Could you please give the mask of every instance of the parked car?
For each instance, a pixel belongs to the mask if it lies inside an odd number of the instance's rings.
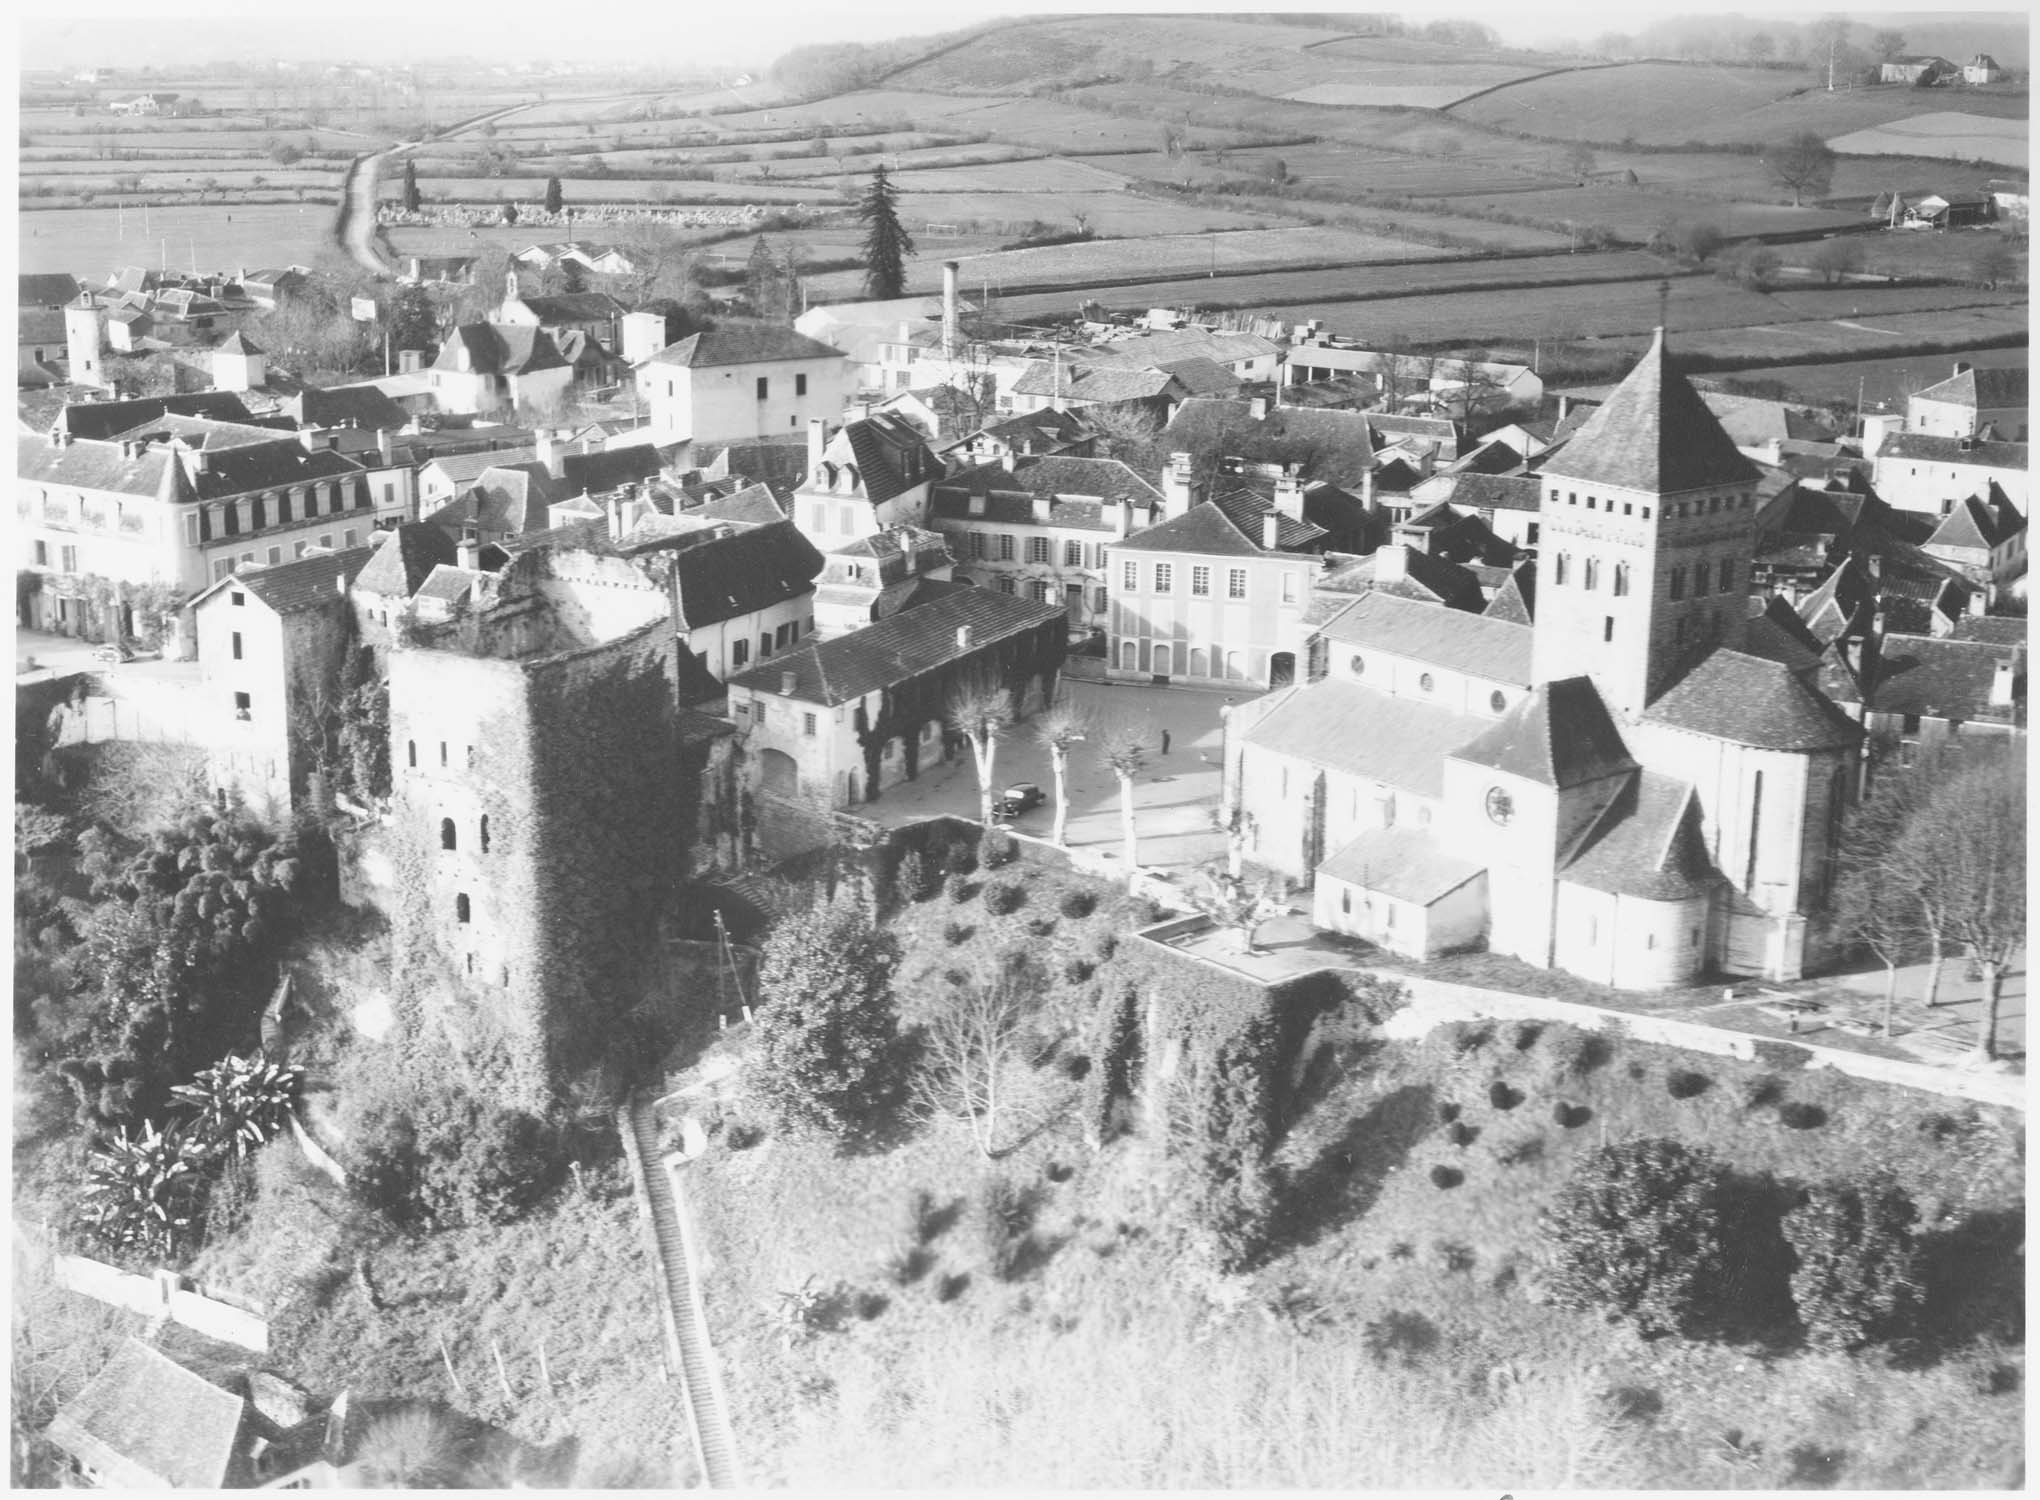
[[[1044,793],[1039,785],[1031,783],[1020,783],[1009,786],[994,804],[994,814],[1001,818],[1015,818],[1044,802]]]

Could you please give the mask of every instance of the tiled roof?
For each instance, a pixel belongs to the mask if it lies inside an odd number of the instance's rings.
[[[491,374],[524,374],[569,367],[549,334],[538,327],[479,323],[462,325],[454,329],[444,343],[432,368],[448,371],[460,371],[457,349],[464,345],[469,355],[468,373]]]
[[[2028,462],[2028,443],[1983,441],[1913,432],[1891,432],[1886,435],[1875,456],[1880,460],[1893,458],[1912,459],[1954,465],[1966,465],[2024,471]]]
[[[614,297],[598,290],[585,292],[522,296],[518,300],[544,325],[608,320],[624,313],[623,305]]]
[[[917,677],[976,653],[1001,640],[1064,620],[1060,605],[1035,603],[987,589],[962,588],[869,626],[829,640],[811,640],[729,680],[731,685],[778,696],[784,674],[793,674],[793,699],[833,706]],[[958,631],[967,625],[972,633],[969,645],[959,644]]]
[[[1224,513],[1227,519],[1262,551],[1301,552],[1321,546],[1327,534],[1325,528],[1281,512],[1272,501],[1252,491],[1237,488],[1216,494],[1209,503]],[[1265,534],[1266,518],[1271,515],[1277,517],[1275,544],[1271,550],[1261,545]]]
[[[278,419],[278,426],[218,421],[210,418],[166,414],[142,423],[127,431],[113,435],[113,441],[179,438],[186,447],[214,454],[231,448],[277,443],[282,436],[296,441],[296,431],[288,425],[288,419]]]
[[[1542,683],[1478,736],[1453,753],[1455,758],[1562,790],[1635,769],[1636,765],[1591,678],[1576,677]]]
[[[822,555],[791,522],[782,521],[679,547],[672,559],[683,626],[692,629],[728,620],[807,594],[823,567]]]
[[[59,309],[78,298],[80,286],[75,277],[65,273],[22,274],[18,276],[19,287],[18,306],[25,309],[38,307]]]
[[[331,552],[315,551],[289,562],[266,566],[247,566],[215,584],[199,596],[200,601],[229,586],[251,593],[279,614],[292,614],[329,605],[346,598],[346,587],[357,579],[376,551],[373,547],[363,546]]]
[[[1371,465],[1375,446],[1371,414],[1333,409],[1272,405],[1257,420],[1250,400],[1201,397],[1182,402],[1156,444],[1165,450],[1226,455],[1254,462],[1300,463],[1304,477],[1358,489]]]
[[[561,475],[560,487],[567,493],[599,495],[626,485],[655,477],[662,470],[664,459],[661,449],[651,444],[639,443],[594,452],[566,453],[559,456]]]
[[[1913,394],[1912,400],[1953,404],[1975,409],[1987,409],[2025,406],[2028,401],[2029,376],[2026,366],[2001,368],[1968,369]]]
[[[1230,394],[1241,386],[1241,379],[1229,370],[1207,358],[1196,357],[1155,363],[1154,368],[1174,378],[1186,394],[1193,396]]]
[[[435,567],[416,591],[414,598],[433,600],[456,605],[466,599],[476,584],[489,575],[477,569],[469,569],[450,564],[442,564]]]
[[[1193,507],[1186,513],[1113,544],[1115,552],[1136,551],[1175,552],[1222,556],[1252,557],[1264,554],[1257,542],[1249,539],[1218,506],[1206,501]]]
[[[685,512],[689,517],[762,525],[768,525],[786,519],[786,514],[767,486],[760,484],[751,484],[729,495],[711,499]]]
[[[2025,520],[2009,503],[2001,508],[1988,504],[1981,498],[1970,496],[1958,501],[1924,545],[1927,549],[1942,548],[1988,552],[2000,546],[2025,528]]]
[[[537,457],[535,447],[490,449],[473,452],[446,454],[430,459],[424,467],[435,470],[456,487],[469,483],[491,469],[533,463]]]
[[[1106,404],[1154,398],[1168,393],[1181,394],[1183,389],[1173,376],[1159,370],[1111,365],[1056,365],[1048,360],[1031,363],[1012,388],[1015,394],[1067,399],[1089,404]]]
[[[373,555],[354,580],[355,591],[391,598],[409,598],[435,567],[456,561],[456,544],[449,532],[434,524],[407,522],[385,533],[375,545]]]
[[[838,349],[780,325],[762,321],[730,319],[720,321],[715,328],[695,334],[651,355],[645,363],[700,368],[799,360],[842,359]]]
[[[1143,332],[1101,344],[1082,352],[1080,358],[1113,360],[1150,366],[1169,361],[1202,358],[1225,364],[1265,358],[1279,352],[1273,342],[1251,333],[1195,328]]]
[[[214,347],[213,352],[239,356],[253,356],[262,355],[266,352],[251,341],[240,330],[235,330]]]
[[[1700,831],[1698,807],[1690,784],[1646,770],[1631,779],[1590,830],[1580,851],[1562,868],[1561,879],[1591,889],[1653,901],[1680,901],[1702,896],[1724,880],[1710,860]]]
[[[223,1488],[235,1463],[236,1446],[244,1418],[243,1398],[212,1383],[140,1341],[129,1338],[78,1395],[63,1407],[44,1433],[52,1443],[100,1473],[103,1483],[122,1488]]]
[[[2015,709],[1990,705],[1990,696],[1999,661],[2015,661],[2015,697],[2024,697],[2024,648],[1987,641],[1888,633],[1883,637],[1865,699],[1870,712],[1973,721],[2012,722]]]
[[[237,393],[215,391],[142,398],[122,401],[74,403],[65,407],[61,420],[62,428],[74,438],[107,438],[167,413],[207,417],[234,422],[248,422],[252,414]]]
[[[1988,642],[1999,645],[2025,646],[2029,640],[2027,620],[2021,617],[1991,616],[1969,616],[1957,623],[1952,633],[1955,639]]]
[[[1242,736],[1244,743],[1433,799],[1443,794],[1443,759],[1493,721],[1413,698],[1397,697],[1356,683],[1328,679],[1293,691]]]
[[[1531,680],[1532,632],[1524,626],[1435,603],[1414,602],[1375,590],[1362,595],[1318,629],[1326,641],[1361,652],[1374,650],[1486,679],[1528,686]]]
[[[550,507],[563,497],[544,466],[534,461],[523,464],[487,469],[457,499],[433,512],[425,519],[455,535],[470,521],[487,532],[518,534],[547,527]]]
[[[1487,617],[1526,626],[1534,624],[1535,604],[1535,569],[1533,564],[1526,564],[1512,571],[1507,581],[1499,587],[1483,611]]]
[[[1398,900],[1426,907],[1484,873],[1485,866],[1445,853],[1428,830],[1405,827],[1373,829],[1359,835],[1320,865],[1317,873]]]
[[[1743,647],[1748,653],[1781,663],[1793,671],[1803,673],[1817,666],[1825,651],[1825,643],[1811,630],[1784,596],[1774,595],[1764,598],[1753,595],[1749,597],[1750,614],[1745,627]]]
[[[64,315],[61,309],[51,308],[25,307],[19,310],[17,330],[17,344],[50,346],[65,344],[67,335]]]
[[[910,490],[923,481],[941,476],[942,467],[927,447],[923,434],[894,414],[882,413],[846,423],[831,439],[824,452],[824,463],[850,463],[856,466],[862,491],[871,504],[880,504]]]
[[[1326,595],[1354,595],[1374,591],[1420,603],[1435,603],[1478,614],[1483,611],[1486,601],[1477,575],[1469,568],[1392,541],[1369,555],[1345,561],[1317,578],[1315,592],[1321,599]],[[1387,581],[1379,580],[1385,554],[1400,554],[1404,577]],[[1342,604],[1324,610],[1318,618],[1329,618]]]
[[[1107,530],[1112,529],[1098,502],[1133,501],[1136,507],[1158,506],[1162,498],[1158,490],[1121,461],[1057,456],[1017,457],[1010,471],[1000,464],[985,464],[956,472],[936,482],[931,489],[931,512],[945,519],[994,521],[1009,524],[1033,524],[1033,501],[1036,496],[1051,497],[1049,525]],[[968,507],[972,494],[986,497],[982,516],[973,515]]]
[[[347,385],[321,389],[305,387],[284,403],[283,409],[301,424],[314,427],[335,427],[351,425],[365,429],[396,430],[408,424],[409,415],[383,391],[371,385]]]
[[[1539,460],[1545,477],[1668,495],[1718,485],[1751,483],[1758,470],[1738,449],[1696,391],[1671,365],[1661,330],[1636,367],[1556,454]]]
[[[192,484],[200,498],[207,499],[364,474],[363,464],[332,450],[308,451],[294,439],[265,444],[236,447],[208,453],[205,471],[192,476]]]
[[[1806,751],[1854,745],[1861,735],[1857,726],[1833,704],[1781,664],[1736,650],[1715,650],[1648,706],[1643,717],[1654,723],[1760,749],[1787,751]]]
[[[1468,452],[1455,459],[1447,472],[1452,475],[1502,476],[1521,473],[1526,465],[1525,456],[1506,442],[1496,439],[1482,442]]]

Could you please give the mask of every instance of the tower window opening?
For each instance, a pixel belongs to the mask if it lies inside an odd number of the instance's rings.
[[[451,817],[441,819],[440,832],[442,850],[453,851],[457,849],[457,832],[455,822]]]
[[[463,892],[456,895],[456,919],[459,924],[469,924],[471,920],[471,904],[469,895]]]

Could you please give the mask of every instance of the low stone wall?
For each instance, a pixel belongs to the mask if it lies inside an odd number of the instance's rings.
[[[140,1276],[81,1256],[57,1255],[53,1263],[55,1279],[64,1289],[152,1318],[167,1318],[206,1336],[260,1353],[268,1352],[269,1334],[267,1321],[252,1311],[208,1294],[177,1273],[161,1269],[152,1276]]]

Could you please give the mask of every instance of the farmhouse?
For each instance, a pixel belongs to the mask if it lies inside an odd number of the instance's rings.
[[[1994,218],[1995,200],[1986,192],[1951,191],[1945,194],[1929,194],[1910,203],[1904,210],[1903,223],[1906,228],[1943,230],[1981,225],[1990,222]]]
[[[778,799],[812,799],[839,809],[876,799],[885,787],[916,777],[923,761],[952,752],[943,739],[943,720],[954,691],[984,679],[1007,687],[1021,713],[1039,706],[1051,691],[1067,650],[1062,610],[984,589],[959,589],[867,627],[832,639],[810,641],[729,681],[731,713],[762,792]]]
[[[1879,82],[1921,85],[1932,85],[1958,73],[1957,67],[1947,59],[1931,55],[1897,57],[1883,62],[1880,68]]]
[[[1925,553],[1946,563],[1983,588],[1987,600],[2027,571],[2027,519],[2007,500],[2002,491],[1993,487],[1987,497],[1967,496],[1959,501],[1922,546]]]
[[[1484,939],[1490,949],[1622,987],[1680,984],[1707,967],[1780,977],[1801,973],[1826,895],[1839,816],[1851,795],[1860,731],[1814,684],[1819,658],[1775,629],[1746,628],[1756,471],[1668,360],[1661,336],[1634,371],[1573,437],[1540,461],[1543,498],[1534,624],[1368,595],[1321,629],[1326,679],[1236,708],[1227,725],[1224,820],[1241,830],[1249,855],[1269,868],[1316,880],[1315,921],[1418,956]]]
[[[1984,85],[1999,82],[2005,77],[2005,71],[1992,56],[1986,53],[1980,53],[1975,55],[1964,64],[1962,70],[1963,82],[1972,85]]]

